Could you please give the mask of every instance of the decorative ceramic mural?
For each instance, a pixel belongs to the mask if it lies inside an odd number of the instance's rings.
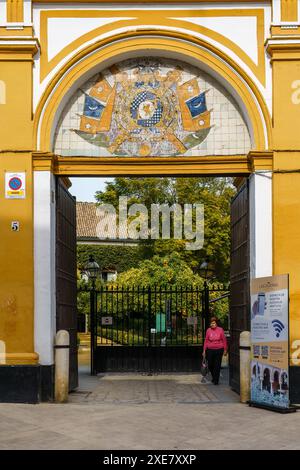
[[[66,107],[59,121],[55,138],[55,152],[63,156],[116,156],[135,157],[186,156],[236,154],[247,153],[250,149],[250,140],[248,130],[236,105],[228,93],[211,77],[199,70],[177,61],[153,58],[128,60],[111,67],[96,75],[77,91]]]

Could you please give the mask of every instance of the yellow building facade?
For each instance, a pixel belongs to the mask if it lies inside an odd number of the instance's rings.
[[[0,400],[26,401],[26,397],[17,391],[20,383],[28,384],[29,394],[34,402],[52,394],[40,390],[52,387],[54,357],[55,315],[55,182],[56,176],[121,175],[225,175],[249,178],[250,198],[250,277],[259,277],[288,273],[290,281],[290,363],[296,400],[300,395],[300,202],[298,187],[300,182],[300,0],[192,1],[188,2],[152,0],[148,2],[53,0],[7,0],[0,3],[0,222],[1,226],[0,269]]]

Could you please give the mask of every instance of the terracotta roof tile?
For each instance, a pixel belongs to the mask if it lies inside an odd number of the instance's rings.
[[[118,237],[118,227],[119,226],[115,227],[115,215],[113,214],[110,216],[106,213],[99,210],[101,206],[99,206],[95,203],[89,202],[76,202],[76,211],[77,239],[96,239],[100,240],[115,239]],[[105,226],[102,228],[105,230],[105,234],[99,236],[99,232],[97,235],[97,226],[100,221],[104,216],[105,214]],[[122,227],[119,227],[120,235],[120,239],[124,239],[124,229],[122,231]],[[115,228],[117,233],[114,232]],[[125,238],[127,241],[127,236]],[[107,222],[108,226],[106,227]]]
[[[96,211],[97,207],[95,203],[89,202],[76,202],[76,216],[77,234],[77,238],[97,238],[96,230],[97,224],[99,220],[97,216]]]

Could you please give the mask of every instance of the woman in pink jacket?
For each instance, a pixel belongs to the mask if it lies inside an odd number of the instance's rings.
[[[218,386],[222,359],[222,356],[227,354],[227,343],[223,328],[217,326],[217,317],[212,317],[210,321],[210,328],[207,329],[203,352],[203,358],[207,358],[208,366],[210,372],[212,376],[212,382]]]

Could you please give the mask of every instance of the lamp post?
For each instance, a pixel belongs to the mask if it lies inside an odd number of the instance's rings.
[[[97,298],[95,286],[96,286],[96,280],[100,272],[100,268],[98,264],[95,260],[93,255],[89,255],[89,260],[84,269],[84,272],[89,280],[91,281],[92,287],[90,291],[90,318],[91,340],[91,375],[95,375],[94,358],[94,352],[97,345],[97,323],[95,320],[95,315],[97,312],[97,304],[96,302]]]
[[[214,273],[214,269],[210,266],[209,262],[209,258],[205,258],[207,259],[200,265],[200,275],[205,278],[204,279],[204,292],[203,305],[204,323],[202,331],[203,337],[203,341],[204,339],[206,330],[208,329],[209,325],[209,318],[210,314],[209,309],[209,290],[208,281],[212,278]]]

